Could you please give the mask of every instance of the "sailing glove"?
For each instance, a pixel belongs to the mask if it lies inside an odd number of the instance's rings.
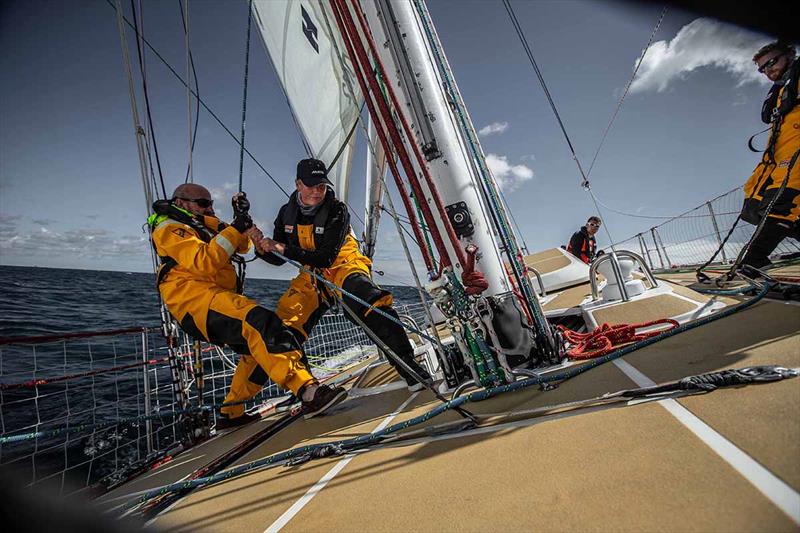
[[[233,211],[236,218],[240,215],[246,215],[249,213],[250,205],[249,201],[246,197],[246,193],[240,192],[232,197],[232,203]]]
[[[234,218],[231,224],[236,230],[243,234],[254,225],[251,217],[246,213],[237,213]]]

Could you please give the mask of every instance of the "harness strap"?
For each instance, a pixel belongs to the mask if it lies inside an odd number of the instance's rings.
[[[286,231],[286,226],[292,226],[291,230],[286,232],[291,244],[302,248],[298,235],[297,228],[300,215],[300,208],[297,198],[297,190],[291,194],[287,203],[280,221]],[[314,228],[313,233],[315,248],[319,249],[325,230],[325,226],[328,219],[334,195],[333,191],[329,190],[326,194],[326,197],[314,216],[313,223]]]

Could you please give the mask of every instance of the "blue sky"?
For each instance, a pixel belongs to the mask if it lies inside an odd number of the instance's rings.
[[[0,209],[0,264],[136,271],[150,271],[151,261],[142,227],[145,212],[127,86],[114,12],[104,0],[63,1],[5,1],[0,8]],[[675,215],[744,182],[759,157],[746,149],[746,138],[763,128],[757,115],[768,86],[751,65],[750,56],[768,38],[690,14],[669,10],[592,172],[593,188],[604,203],[620,210],[652,215]],[[500,1],[429,0],[429,9],[476,127],[483,130],[482,143],[531,251],[561,245],[594,210],[588,195],[580,187],[577,169]],[[652,4],[516,0],[513,5],[582,162],[588,166],[609,119],[662,9]],[[239,132],[247,14],[245,1],[189,1],[191,43],[202,97],[233,131]],[[291,188],[294,165],[305,153],[262,44],[255,40],[251,56],[246,145],[285,188]],[[153,55],[147,55],[147,74],[159,148],[169,191],[183,180],[188,160],[186,92]],[[194,180],[213,189],[223,218],[231,216],[227,200],[238,182],[238,147],[207,113],[201,111],[197,143],[193,158]],[[185,49],[178,2],[143,0],[145,36],[180,73],[185,74]],[[267,229],[285,198],[254,164],[246,160],[244,181],[257,221]],[[375,263],[389,284],[410,280],[393,226],[384,220]],[[654,225],[655,221],[600,212],[616,241]],[[350,205],[362,213],[364,143],[355,160]],[[253,263],[247,272],[253,277],[286,278],[294,271]],[[360,234],[360,223],[353,218],[354,229]]]

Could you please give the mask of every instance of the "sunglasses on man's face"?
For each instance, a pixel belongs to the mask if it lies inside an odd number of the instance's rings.
[[[201,198],[196,199],[184,198],[176,198],[178,199],[183,199],[183,200],[195,203],[202,208],[208,208],[213,206],[214,201],[209,199]]]
[[[781,59],[782,55],[781,55],[774,57],[759,67],[758,70],[759,73],[764,73],[765,71],[773,66]]]
[[[588,226],[595,227],[599,228],[600,226],[600,224],[596,223],[589,223]]]

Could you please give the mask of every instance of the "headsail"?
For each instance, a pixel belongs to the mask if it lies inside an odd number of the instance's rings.
[[[333,19],[327,3],[304,0],[254,0],[253,7],[256,23],[302,134],[313,156],[329,165],[336,160],[329,173],[338,197],[345,201],[347,197],[347,184],[353,150],[355,133],[362,97],[360,93],[353,96],[349,88],[357,86],[353,80],[348,86],[346,76],[352,78],[352,68],[347,58],[340,58],[337,51],[343,48],[339,32],[330,32],[328,21]]]

